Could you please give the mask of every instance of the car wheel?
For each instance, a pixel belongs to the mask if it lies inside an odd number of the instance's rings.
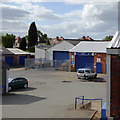
[[[88,78],[88,76],[85,76],[86,81]]]
[[[24,88],[27,88],[29,86],[26,84],[25,83]]]
[[[98,76],[96,75],[93,77],[96,78]]]
[[[8,89],[9,91],[13,88],[9,86]]]

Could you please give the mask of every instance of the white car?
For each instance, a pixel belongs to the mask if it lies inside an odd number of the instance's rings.
[[[81,68],[77,70],[77,75],[78,79],[83,78],[87,79],[90,78],[96,78],[97,76],[98,75],[91,70],[92,69],[86,68]]]

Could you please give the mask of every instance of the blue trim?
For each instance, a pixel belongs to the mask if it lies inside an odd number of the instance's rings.
[[[0,87],[4,88],[4,94],[6,94],[6,86],[2,86],[4,85],[0,86]]]
[[[96,63],[96,73],[101,73],[101,63]]]
[[[102,108],[101,111],[101,118],[102,120],[107,119],[106,114],[106,103],[104,103]]]
[[[97,100],[101,101],[101,113],[102,111],[102,104],[103,100],[101,99],[85,99],[85,97],[83,96],[78,96],[80,97],[76,97],[75,100],[75,110],[77,107],[77,102],[78,98],[80,100],[82,100],[82,106],[84,104],[84,100]]]
[[[76,55],[83,56],[93,56],[91,52],[82,53],[76,52]]]

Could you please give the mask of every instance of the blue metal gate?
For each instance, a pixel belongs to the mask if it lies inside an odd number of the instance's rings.
[[[9,66],[13,66],[13,56],[7,56],[9,57],[5,57],[5,64],[6,62]]]
[[[94,70],[94,56],[82,56],[76,55],[75,58],[75,71],[77,71],[77,69],[82,68],[89,68],[93,70]]]
[[[101,73],[101,63],[96,63],[96,73]]]
[[[20,65],[25,65],[25,60],[26,56],[20,56],[19,61],[20,61]]]
[[[53,60],[69,60],[69,52],[67,51],[53,51]]]

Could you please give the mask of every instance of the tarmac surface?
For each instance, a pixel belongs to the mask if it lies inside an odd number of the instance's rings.
[[[24,88],[11,91],[8,95],[4,95],[3,97],[2,116],[4,118],[89,118],[93,115],[94,111],[85,110],[87,111],[79,110],[71,110],[69,109],[71,106],[74,107],[74,98],[78,96],[85,96],[85,98],[102,98],[105,103],[106,99],[106,82],[100,82],[100,80],[104,81],[106,79],[106,75],[102,74],[100,76],[99,74],[97,79],[92,79],[89,81],[85,81],[82,79],[77,79],[76,72],[72,72],[54,71],[33,70],[17,69],[12,69],[11,71],[10,69],[9,77],[16,77],[20,76],[25,77],[28,79],[29,83],[29,87],[25,90]]]

